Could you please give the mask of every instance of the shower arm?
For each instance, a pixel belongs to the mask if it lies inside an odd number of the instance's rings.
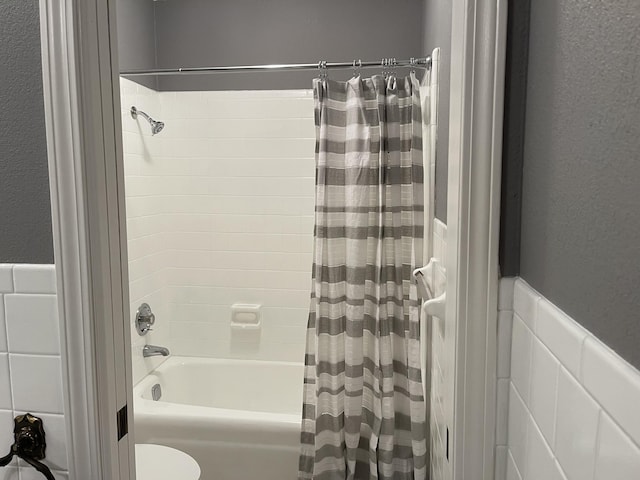
[[[137,116],[140,115],[147,120],[151,127],[152,135],[156,135],[158,133],[163,130],[164,126],[165,126],[163,122],[157,121],[150,117],[149,115],[142,111],[137,109],[135,106],[132,106],[130,111],[132,118],[137,119]]]
[[[150,122],[156,121],[143,111],[139,110],[134,106],[132,106],[131,109],[131,114],[135,119],[137,115],[139,115],[143,116],[146,120]]]

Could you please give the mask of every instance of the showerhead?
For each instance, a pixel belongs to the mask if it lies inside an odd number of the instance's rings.
[[[163,129],[165,125],[163,122],[151,120],[150,123],[151,123],[152,135],[154,135],[158,133]]]
[[[135,119],[139,115],[143,116],[150,124],[151,128],[152,135],[155,135],[163,130],[165,125],[162,121],[157,121],[152,118],[144,112],[138,109],[134,106],[132,106],[130,111],[133,118]]]

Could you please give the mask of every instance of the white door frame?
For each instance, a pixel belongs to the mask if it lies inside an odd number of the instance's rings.
[[[445,362],[450,374],[445,373],[445,420],[451,431],[450,458],[445,467],[446,480],[493,480],[495,466],[496,381],[497,355],[497,318],[499,261],[498,257],[505,59],[507,12],[507,0],[457,0],[452,3],[451,90],[448,171],[447,246],[447,316],[445,324]]]
[[[128,283],[118,65],[115,26],[115,0],[40,0],[43,50],[43,70],[54,239],[60,313],[70,475],[70,480],[128,480],[134,478],[133,442],[127,434],[118,442],[117,412],[125,405],[132,409]],[[495,367],[498,263],[498,245],[506,0],[453,0],[449,166],[447,328],[453,329],[451,358],[446,360],[454,373],[447,392],[453,400],[446,414],[452,428],[452,455],[446,477],[457,480],[493,479],[495,412]],[[126,421],[130,432],[133,425],[131,414]]]
[[[118,417],[118,412],[127,405],[132,410],[130,342],[126,232],[119,96],[114,0],[40,0],[43,75],[55,258],[57,277],[69,463],[69,473],[72,480],[105,479],[114,480],[135,478],[131,435],[121,436],[133,427],[131,415]]]

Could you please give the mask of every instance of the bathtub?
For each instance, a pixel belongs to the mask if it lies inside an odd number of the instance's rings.
[[[294,363],[181,357],[171,357],[134,387],[135,443],[156,443],[176,448],[190,454],[199,464],[202,471],[201,480],[295,480],[297,474],[302,401],[303,365]],[[152,389],[158,383],[163,394],[157,402],[152,399]]]

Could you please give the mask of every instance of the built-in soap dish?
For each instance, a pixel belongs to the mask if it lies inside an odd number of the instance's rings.
[[[257,304],[233,304],[231,307],[231,326],[232,330],[258,330],[261,326],[261,305]]]

